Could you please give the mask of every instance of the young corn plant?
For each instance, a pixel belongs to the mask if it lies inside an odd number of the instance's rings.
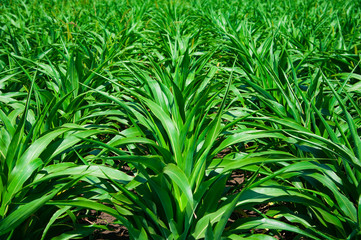
[[[81,171],[74,175],[73,179],[59,180],[62,175],[69,175],[61,165],[53,164],[62,160],[60,156],[81,141],[80,137],[87,137],[104,132],[104,130],[87,128],[83,126],[68,124],[63,125],[49,131],[41,132],[42,127],[38,126],[44,124],[43,120],[51,104],[45,107],[39,116],[35,117],[32,108],[31,98],[34,84],[32,84],[24,107],[21,103],[16,107],[9,105],[7,106],[3,104],[0,113],[0,117],[2,126],[1,131],[1,149],[0,164],[1,170],[0,187],[0,215],[1,219],[0,224],[0,235],[6,239],[17,238],[26,238],[31,236],[31,232],[36,224],[36,219],[32,219],[32,215],[60,192],[66,190],[83,177]],[[53,171],[58,173],[54,176],[44,174],[45,170],[45,166]],[[77,165],[73,163],[73,166],[68,166],[68,170]],[[44,177],[39,179],[39,175]],[[59,181],[54,181],[57,177]]]
[[[110,227],[88,221],[90,208],[116,216],[115,222],[127,228],[131,239],[358,239],[360,234],[360,83],[360,1],[242,1],[111,1],[16,1],[0,5],[0,201],[0,239],[70,239],[90,237],[95,229],[110,230]],[[241,181],[234,176],[245,173]]]
[[[283,206],[276,211],[272,210],[267,213],[276,218],[284,217],[289,221],[308,228],[314,225],[313,231],[324,239],[356,239],[359,233],[358,218],[360,196],[358,192],[359,158],[359,146],[360,110],[356,102],[359,97],[352,78],[359,76],[354,73],[359,71],[359,56],[349,53],[352,45],[336,50],[342,52],[338,60],[345,63],[339,67],[332,67],[321,57],[323,49],[304,41],[302,45],[282,30],[288,28],[290,33],[294,30],[283,19],[279,20],[276,30],[273,24],[269,24],[268,28],[273,30],[264,37],[242,22],[238,26],[226,18],[222,23],[218,23],[218,29],[228,36],[227,48],[243,60],[237,64],[238,68],[234,69],[240,77],[238,82],[233,90],[235,97],[249,96],[244,101],[258,111],[256,115],[248,118],[242,125],[262,127],[292,138],[296,142],[292,145],[288,144],[283,146],[289,152],[300,158],[305,158],[303,163],[290,163],[286,165],[286,169],[295,167],[298,171],[291,175],[288,170],[276,177],[289,182],[293,188],[299,191],[298,196],[305,200],[298,200],[294,199],[290,202],[298,203],[296,208]],[[323,42],[327,36],[331,48],[333,42],[337,44],[341,40],[336,36],[343,33],[341,26],[338,33],[332,38],[323,34],[318,36],[313,32],[307,33],[316,36]],[[271,175],[280,168],[273,166],[267,175]],[[336,17],[330,18],[331,24],[340,20]],[[341,46],[348,46],[344,35]],[[313,203],[306,201],[311,196],[315,198]],[[284,34],[292,41],[283,41]],[[296,47],[306,49],[299,51]],[[288,201],[286,196],[282,201]],[[300,203],[306,206],[301,208]],[[327,24],[323,21],[321,25]],[[244,102],[239,105],[244,106]]]
[[[290,167],[282,169],[271,174],[258,165],[275,162],[299,161],[303,160],[285,152],[280,151],[260,152],[253,154],[232,154],[222,159],[216,157],[220,152],[236,144],[259,139],[280,139],[287,142],[293,141],[284,135],[267,129],[259,130],[248,128],[232,129],[239,122],[253,115],[252,110],[240,118],[229,122],[223,116],[231,101],[228,97],[232,84],[232,72],[226,86],[216,80],[217,67],[205,67],[211,56],[205,55],[195,60],[186,53],[175,68],[178,72],[170,73],[154,62],[149,63],[153,69],[151,76],[143,74],[137,66],[129,67],[140,87],[135,88],[125,81],[108,80],[133,96],[135,100],[131,102],[125,102],[117,96],[98,91],[102,95],[119,104],[120,108],[127,111],[133,126],[121,132],[106,144],[98,141],[88,140],[93,143],[97,143],[102,150],[98,157],[102,159],[123,161],[131,167],[136,175],[132,184],[123,185],[112,182],[120,192],[113,192],[115,207],[129,204],[133,212],[126,218],[133,227],[128,232],[133,239],[218,239],[222,237],[236,239],[240,236],[249,236],[249,230],[262,223],[261,228],[274,229],[274,235],[283,230],[316,239],[321,235],[316,232],[302,229],[265,216],[258,218],[248,218],[236,224],[229,224],[229,218],[236,208],[251,208],[256,205],[280,200],[291,201],[295,199],[292,194],[298,195],[300,200],[303,196],[309,202],[317,202],[314,196],[298,194],[296,187],[284,186],[282,182],[270,181],[281,173],[295,171]],[[226,188],[232,170],[244,169],[255,172],[254,177],[241,189]],[[109,157],[108,150],[117,156]],[[256,177],[261,173],[266,175],[262,178]],[[115,217],[121,217],[118,213]]]

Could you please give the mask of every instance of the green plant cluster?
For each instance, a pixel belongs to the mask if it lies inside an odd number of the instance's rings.
[[[0,239],[92,239],[94,231],[110,230],[110,226],[84,221],[93,210],[109,214],[128,230],[130,239],[207,239],[266,239],[360,239],[361,232],[361,2],[357,0],[252,0],[126,0],[68,0],[9,0],[0,2]]]

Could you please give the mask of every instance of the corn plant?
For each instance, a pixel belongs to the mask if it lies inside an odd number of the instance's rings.
[[[61,239],[92,238],[94,231],[110,230],[109,226],[87,222],[91,209],[116,217],[115,223],[125,227],[131,239],[358,239],[360,235],[360,159],[361,151],[360,128],[360,87],[361,71],[359,50],[361,46],[359,1],[214,1],[207,0],[183,1],[32,1],[16,0],[0,4],[0,161],[0,237],[6,239]]]

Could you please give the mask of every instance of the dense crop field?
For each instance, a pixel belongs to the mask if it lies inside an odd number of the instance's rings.
[[[282,0],[278,1],[262,0],[229,1],[225,0],[75,0],[7,0],[0,3],[0,239],[101,239],[108,239],[101,231],[107,231],[121,239],[187,240],[192,239],[361,239],[361,0]],[[101,221],[103,216],[111,216],[112,222]]]

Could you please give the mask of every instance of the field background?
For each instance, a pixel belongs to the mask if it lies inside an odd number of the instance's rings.
[[[160,239],[357,239],[361,238],[361,1],[317,0],[244,1],[204,0],[184,1],[146,0],[92,1],[9,0],[0,2],[0,239]]]

